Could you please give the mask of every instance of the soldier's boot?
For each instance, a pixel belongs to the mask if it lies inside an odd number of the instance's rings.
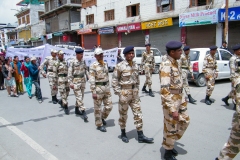
[[[212,103],[209,98],[210,97],[206,95],[205,102],[207,105],[211,105]]]
[[[155,97],[151,89],[149,89],[149,96],[154,97]]]
[[[96,128],[102,132],[107,132],[106,128],[103,126],[99,126]]]
[[[233,111],[234,109],[236,112],[236,104],[234,103]]]
[[[173,147],[172,153],[175,157],[176,155],[177,157],[178,153]]]
[[[60,100],[59,99],[58,104],[60,104],[61,108],[64,108],[62,100]]]
[[[150,92],[146,90],[146,86],[143,86],[142,91],[146,93],[148,93]]]
[[[53,104],[57,104],[58,102],[56,96],[57,95],[53,96],[52,95],[52,100]]]
[[[65,105],[63,106],[65,114],[68,115],[69,115],[69,110],[67,105]]]
[[[103,125],[106,125],[107,123],[103,118],[102,121]]]
[[[222,98],[222,100],[228,107],[229,105],[228,101],[229,97],[229,96],[224,97],[226,98]]]
[[[141,143],[153,143],[154,138],[153,140],[153,138],[149,138],[144,135],[143,132],[144,131],[137,131],[138,135],[138,142]]]
[[[190,94],[188,95],[189,103],[190,103],[194,104],[196,101],[196,100],[192,98]]]
[[[167,160],[177,160],[173,154],[172,150],[165,150],[164,159]]]
[[[79,107],[75,107],[75,114],[80,115],[82,115],[82,113],[79,109]]]
[[[127,136],[126,135],[125,129],[121,129],[121,138],[123,142],[128,143],[129,141]]]
[[[219,160],[217,157],[215,160]]]
[[[84,120],[84,122],[88,122],[88,118],[86,114],[85,110],[83,110],[82,113]]]

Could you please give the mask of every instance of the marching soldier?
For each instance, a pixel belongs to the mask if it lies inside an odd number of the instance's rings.
[[[136,63],[132,61],[135,55],[134,52],[134,48],[133,46],[129,46],[124,49],[123,53],[125,57],[125,60],[116,65],[116,67],[113,73],[112,80],[112,86],[115,94],[119,96],[119,112],[120,116],[119,120],[119,124],[121,128],[121,138],[123,142],[128,143],[129,141],[125,131],[126,124],[127,118],[127,113],[129,106],[131,107],[134,117],[134,123],[137,129],[138,137],[138,142],[141,143],[152,143],[154,139],[144,136],[142,129],[143,125],[142,118],[142,113],[140,105],[139,90],[139,83],[140,85],[139,78],[138,67]]]
[[[142,57],[141,67],[144,68],[145,73],[146,77],[146,80],[142,89],[145,93],[150,93],[148,94],[152,97],[154,97],[154,95],[152,91],[151,84],[152,86],[152,74],[153,70],[155,67],[155,61],[153,51],[150,49],[151,45],[152,44],[146,44],[145,47],[146,47],[146,51],[143,52]],[[149,91],[146,90],[146,86],[148,86],[149,90]]]
[[[83,104],[84,93],[86,82],[85,76],[83,75],[87,74],[88,77],[87,71],[87,67],[84,60],[83,59],[83,54],[84,50],[80,49],[77,49],[75,50],[76,54],[76,59],[72,60],[70,63],[68,71],[68,80],[70,84],[70,88],[73,89],[76,99],[76,101],[75,114],[82,115],[83,115],[84,121],[87,122],[88,122],[88,118],[85,111],[84,102]],[[80,107],[80,111],[79,109]]]
[[[192,67],[191,65],[189,53],[190,53],[190,47],[188,46],[186,46],[183,48],[184,52],[181,56],[179,60],[179,64],[182,70],[183,83],[183,87],[185,91],[188,96],[189,101],[190,103],[194,103],[197,101],[191,97],[188,81],[187,76],[188,78],[188,75],[189,71],[192,77],[192,79],[194,79]]]
[[[40,66],[40,70],[42,70],[42,74],[45,79],[46,77],[46,73],[43,68],[44,68],[45,64],[47,67],[47,73],[50,87],[51,91],[52,100],[53,104],[57,104],[58,102],[58,100],[56,96],[57,96],[58,90],[57,83],[58,81],[56,65],[58,61],[57,59],[57,55],[58,51],[54,50],[51,50],[51,56],[46,57],[44,61]]]
[[[210,54],[206,55],[204,59],[203,67],[202,71],[204,74],[206,79],[207,85],[206,95],[205,102],[207,105],[211,105],[214,101],[210,99],[211,94],[214,89],[215,84],[215,80],[218,76],[218,72],[217,63],[216,59],[215,54],[217,50],[217,46],[211,46],[210,49]]]
[[[186,130],[189,124],[190,120],[187,110],[187,103],[184,94],[182,93],[183,87],[183,81],[180,68],[177,60],[180,59],[182,52],[182,43],[177,41],[171,41],[166,44],[167,56],[166,60],[160,64],[160,70],[159,74],[161,85],[161,96],[163,108],[164,118],[164,123],[163,140],[162,144],[165,151],[164,158],[167,160],[176,160],[175,156],[179,153],[174,149],[175,142],[181,138]]]
[[[240,45],[237,45],[232,48],[234,51],[235,55],[233,55],[230,59],[230,77],[234,88],[233,93],[233,97],[235,101],[236,112],[234,113],[232,121],[232,127],[231,131],[230,136],[227,143],[224,146],[220,153],[220,154],[216,160],[230,160],[232,159],[239,153],[240,149],[240,104]]]
[[[68,80],[67,75],[68,77],[68,67],[67,63],[64,58],[64,52],[60,50],[58,54],[58,63],[57,67],[58,81],[58,89],[61,97],[61,101],[60,99],[59,103],[64,110],[67,115],[69,114],[68,105],[67,99],[70,91]]]
[[[95,120],[95,124],[97,127],[97,129],[103,132],[106,132],[106,128],[102,125],[106,125],[106,121],[105,120],[108,116],[112,109],[112,104],[110,88],[109,84],[108,65],[103,60],[103,50],[100,48],[96,48],[94,53],[97,60],[90,67],[90,71],[89,75],[90,79],[89,78],[90,84],[90,88],[92,92],[92,96],[94,101],[94,110]],[[101,106],[102,101],[104,103],[104,107],[102,111]]]

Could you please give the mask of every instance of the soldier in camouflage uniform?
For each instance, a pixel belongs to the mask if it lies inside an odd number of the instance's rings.
[[[233,84],[234,89],[233,92],[233,97],[236,103],[236,111],[233,116],[232,123],[232,127],[231,131],[230,136],[227,143],[226,143],[221,151],[219,157],[215,159],[218,160],[231,160],[239,153],[240,149],[240,45],[237,45],[232,48],[234,51],[235,55],[233,55],[230,59],[230,77]]]
[[[58,54],[58,63],[57,67],[58,81],[58,89],[61,97],[61,101],[60,99],[59,103],[64,110],[67,115],[69,114],[68,105],[67,99],[70,91],[68,80],[67,75],[68,77],[68,66],[66,60],[64,58],[64,52],[60,50]]]
[[[112,109],[112,101],[110,89],[109,80],[108,69],[108,65],[103,60],[103,50],[100,48],[96,48],[94,52],[96,60],[90,67],[90,71],[89,76],[90,88],[92,92],[92,96],[94,101],[94,110],[95,120],[95,124],[97,127],[97,129],[103,132],[106,132],[106,128],[102,125],[106,125],[106,121],[105,120],[108,116]],[[101,107],[102,101],[104,103],[104,107],[102,111]]]
[[[214,89],[215,84],[215,80],[218,76],[218,73],[217,62],[215,54],[217,50],[217,46],[211,46],[210,49],[210,54],[206,55],[204,59],[202,72],[204,73],[206,79],[207,85],[206,95],[205,102],[207,105],[211,105],[214,101],[210,99],[211,94]]]
[[[164,123],[163,140],[162,144],[165,151],[164,158],[167,160],[176,160],[175,156],[179,153],[174,149],[175,142],[181,138],[186,130],[189,124],[190,120],[187,110],[187,103],[184,94],[182,93],[183,89],[183,81],[180,67],[177,61],[180,57],[182,53],[182,43],[177,41],[171,41],[166,44],[166,49],[168,54],[166,60],[160,64],[160,70],[159,74],[161,86],[161,90],[160,90],[164,116]]]
[[[191,97],[188,81],[188,75],[189,71],[192,77],[192,79],[194,79],[193,75],[193,71],[192,68],[189,54],[190,52],[190,48],[189,46],[185,46],[183,49],[184,53],[181,56],[179,60],[179,64],[182,70],[183,84],[184,89],[186,93],[188,96],[189,101],[190,103],[194,103],[197,101]]]
[[[58,102],[57,96],[58,90],[57,81],[58,83],[57,71],[56,66],[58,62],[57,57],[57,55],[58,51],[56,50],[51,50],[51,56],[46,57],[44,61],[40,66],[40,70],[42,70],[42,74],[46,79],[46,73],[43,68],[45,67],[43,66],[47,66],[47,73],[50,87],[51,91],[52,100],[53,104],[57,104]]]
[[[138,137],[138,142],[141,143],[145,142],[146,143],[151,143],[153,142],[153,138],[147,138],[143,133],[142,128],[143,124],[142,119],[142,113],[140,105],[139,90],[139,84],[140,84],[139,80],[138,65],[134,62],[132,61],[134,57],[134,48],[133,46],[129,46],[124,49],[123,53],[125,57],[125,60],[116,65],[116,67],[113,73],[112,82],[112,86],[115,94],[119,96],[119,112],[120,116],[119,120],[119,124],[121,128],[121,138],[123,142],[128,143],[129,141],[126,135],[125,129],[126,125],[127,117],[127,113],[129,106],[131,107],[134,117],[134,123],[137,129]]]
[[[83,115],[84,121],[87,122],[88,122],[88,118],[85,111],[84,102],[83,104],[84,93],[86,82],[85,76],[83,75],[87,74],[88,77],[87,68],[87,67],[84,60],[83,59],[83,54],[84,50],[80,49],[77,49],[75,50],[76,54],[76,59],[72,60],[70,63],[68,71],[68,80],[70,84],[70,88],[73,89],[76,99],[76,101],[75,114],[82,115]],[[80,111],[79,109],[80,107]]]
[[[145,47],[146,47],[146,51],[143,52],[142,55],[141,67],[143,70],[143,67],[145,72],[146,78],[146,80],[142,89],[145,93],[150,93],[148,94],[152,97],[154,97],[154,95],[152,91],[151,84],[152,86],[152,74],[153,70],[155,67],[155,62],[154,55],[152,50],[150,50],[151,44],[146,44]],[[148,86],[149,90],[149,91],[146,90],[146,86]]]

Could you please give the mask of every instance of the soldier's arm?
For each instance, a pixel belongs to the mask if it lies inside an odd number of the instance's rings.
[[[139,71],[137,71],[137,80],[136,87],[139,91],[140,80],[139,75]]]
[[[89,74],[87,66],[85,62],[85,61],[84,59],[84,64],[85,74],[87,78],[88,81],[89,79]]]
[[[114,94],[119,95],[121,90],[121,88],[119,84],[119,80],[121,75],[120,70],[120,69],[119,65],[116,65],[116,67],[113,73],[112,78],[112,85],[114,92]]]
[[[235,59],[231,58],[229,62],[230,72],[230,76],[231,80],[232,78],[236,78],[235,70],[236,68],[235,63]]]
[[[217,62],[217,60],[216,62],[215,66],[216,64],[215,71],[217,74],[219,72]]]
[[[44,74],[46,74],[45,70],[43,69],[46,64],[47,67],[48,63],[48,59],[46,58],[45,58],[43,63],[39,66],[41,72],[39,73]]]
[[[94,95],[95,93],[96,95],[96,87],[95,83],[96,83],[95,79],[96,75],[96,70],[95,70],[93,65],[91,65],[90,68],[89,75],[90,89]]]
[[[207,73],[206,67],[208,62],[207,57],[207,55],[204,59],[202,72],[205,73]]]
[[[153,55],[152,60],[153,66],[153,70],[155,67],[155,63],[154,52]]]
[[[143,52],[142,55],[141,63],[140,67],[143,71],[143,66],[145,63],[145,52]]]
[[[73,84],[73,62],[70,62],[68,70],[68,82],[71,84]]]
[[[175,100],[173,99],[174,95],[170,93],[169,86],[170,88],[171,78],[171,67],[169,63],[163,63],[165,64],[161,64],[160,76],[161,88],[160,92],[161,94],[162,103],[164,108],[169,110],[171,114],[172,113],[174,112],[177,111],[176,106],[174,104]]]

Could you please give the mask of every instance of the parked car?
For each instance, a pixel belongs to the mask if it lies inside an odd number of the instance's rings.
[[[152,52],[153,51],[155,62],[155,69],[153,71],[154,74],[158,74],[159,72],[159,68],[160,64],[162,61],[162,56],[160,51],[156,48],[151,48]],[[142,53],[147,49],[144,47],[134,47],[135,54],[135,58],[132,60],[135,61],[138,65],[140,70],[140,68],[142,57]],[[124,58],[123,52],[124,48],[118,48],[121,49],[121,56]]]
[[[210,49],[208,48],[194,48],[190,49],[190,60],[192,65],[193,71],[194,81],[192,78],[190,74],[188,74],[188,81],[192,81],[196,83],[197,86],[202,87],[206,85],[206,80],[204,75],[202,72],[203,65],[204,59],[207,54],[210,54]],[[215,56],[216,56],[217,64],[219,72],[218,75],[217,80],[222,79],[226,79],[230,77],[229,59],[231,58],[232,54],[228,51],[224,49],[219,49],[221,48],[217,49]]]

